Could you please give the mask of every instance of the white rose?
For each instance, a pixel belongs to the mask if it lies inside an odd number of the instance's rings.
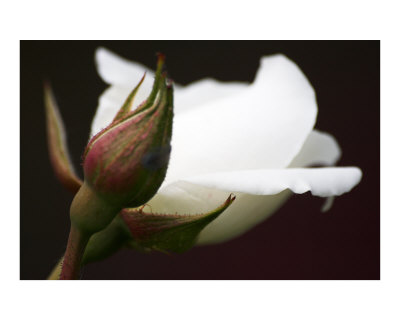
[[[351,190],[361,179],[361,169],[354,167],[340,167],[306,168],[315,164],[333,166],[340,156],[340,149],[336,141],[331,135],[314,130],[317,112],[315,93],[307,79],[296,64],[282,54],[262,58],[255,80],[251,84],[235,82],[225,83],[210,79],[201,80],[187,86],[175,85],[175,113],[173,126],[172,151],[167,176],[159,191],[149,203],[153,212],[191,214],[207,212],[222,204],[232,192],[237,197],[231,206],[201,232],[197,244],[209,244],[228,240],[241,234],[267,218],[281,206],[292,193],[303,193],[310,191],[314,196],[327,197],[338,196]],[[96,60],[100,77],[111,86],[99,97],[99,105],[92,124],[91,135],[97,133],[111,121],[127,96],[146,71],[147,75],[135,100],[134,107],[147,98],[152,86],[154,73],[142,65],[126,60],[101,47],[96,53]]]

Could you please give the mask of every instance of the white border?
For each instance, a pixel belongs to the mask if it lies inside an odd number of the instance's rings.
[[[0,313],[2,319],[83,319],[154,318],[225,319],[399,319],[399,310],[396,306],[399,286],[399,187],[399,120],[399,66],[398,21],[396,8],[388,6],[385,1],[276,1],[272,3],[259,1],[204,1],[191,4],[186,1],[142,1],[109,1],[85,2],[81,0],[62,3],[51,1],[17,1],[3,5],[1,25],[4,35],[1,57],[1,110],[7,112],[1,122],[1,164],[3,173],[1,187],[2,218],[1,245],[1,280],[2,306]],[[382,266],[382,281],[115,281],[69,282],[19,281],[19,113],[19,81],[19,39],[144,39],[342,39],[382,39]]]

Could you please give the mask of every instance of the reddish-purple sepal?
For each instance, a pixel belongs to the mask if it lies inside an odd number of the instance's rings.
[[[139,246],[144,248],[156,250],[164,252],[184,252],[190,249],[195,244],[198,234],[211,222],[227,209],[235,199],[235,196],[230,195],[226,201],[221,206],[210,212],[202,214],[192,215],[168,214],[161,214],[144,212],[145,206],[141,208],[127,208],[122,210],[120,214],[123,219],[130,230],[134,243]]]
[[[65,131],[58,107],[49,83],[44,83],[44,95],[46,115],[47,125],[47,137],[50,159],[53,168],[57,177],[64,187],[74,193],[78,191],[82,184],[82,182],[75,173],[72,163],[70,159],[66,141]]]

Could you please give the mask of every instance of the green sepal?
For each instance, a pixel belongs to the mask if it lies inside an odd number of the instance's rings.
[[[132,91],[129,95],[120,109],[114,118],[112,122],[118,121],[119,120],[125,117],[131,110],[133,104],[134,98],[136,95],[139,89],[145,78],[146,74],[147,73],[145,73],[138,84],[137,85]]]
[[[166,214],[148,213],[143,211],[144,206],[140,208],[132,208],[123,209],[120,214],[130,231],[135,244],[146,249],[150,249],[163,252],[172,252],[179,253],[184,252],[193,247],[199,234],[206,226],[220,215],[236,199],[231,194],[226,201],[221,206],[210,212],[202,214],[190,215]]]

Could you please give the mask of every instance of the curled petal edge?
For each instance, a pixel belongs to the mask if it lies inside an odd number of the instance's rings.
[[[338,196],[349,191],[360,182],[362,175],[361,169],[354,167],[325,167],[323,168],[297,168],[277,169],[255,170],[247,170],[232,172],[220,172],[202,175],[183,179],[184,181],[206,187],[233,192],[240,192],[257,195],[273,195],[288,189],[295,193],[301,194],[309,191],[315,196],[323,197]]]

